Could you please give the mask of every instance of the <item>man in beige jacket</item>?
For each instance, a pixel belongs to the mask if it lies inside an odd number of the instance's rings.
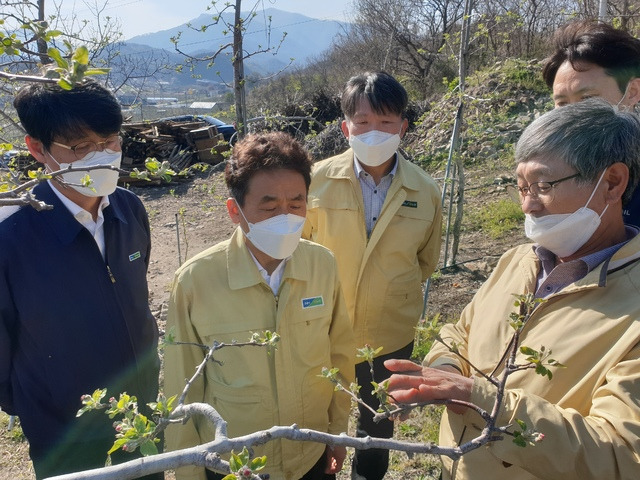
[[[553,369],[552,381],[527,368],[508,377],[505,396],[498,417],[498,425],[514,425],[517,419],[544,435],[543,441],[521,449],[509,436],[466,454],[457,463],[443,457],[443,478],[508,480],[630,480],[640,478],[640,243],[637,229],[623,224],[622,203],[632,194],[640,174],[640,120],[635,114],[622,112],[601,99],[590,99],[548,112],[528,126],[516,146],[517,191],[525,214],[525,232],[536,243],[513,248],[502,257],[491,276],[463,312],[459,323],[442,327],[441,337],[484,374],[502,373],[501,358],[513,334],[508,315],[516,310],[512,294],[530,293],[543,300],[520,331],[520,344],[536,349],[545,346],[566,368]],[[401,360],[388,361],[386,367],[398,373],[390,378],[390,391],[398,402],[426,402],[433,399],[452,399],[468,401],[490,411],[497,389],[459,357],[438,343],[425,358],[423,367]],[[457,406],[444,413],[439,439],[442,445],[461,444],[477,436],[485,422],[473,411]],[[525,364],[527,355],[518,351],[516,364]]]
[[[384,348],[374,362],[374,379],[378,382],[389,375],[382,362],[388,358],[409,358],[412,352],[415,328],[422,312],[422,284],[436,269],[440,251],[441,214],[439,189],[433,180],[419,167],[406,160],[397,150],[408,125],[405,115],[408,99],[406,91],[396,79],[383,72],[359,74],[348,81],[342,97],[341,105],[345,118],[342,129],[352,148],[342,154],[317,163],[314,168],[309,194],[307,220],[303,236],[327,247],[334,252],[342,285],[358,348],[367,345]],[[354,477],[375,480],[383,478],[388,466],[388,450],[357,450],[354,460]],[[370,411],[360,406],[357,435],[387,438],[393,435],[393,423],[389,421],[374,423]],[[355,366],[362,399],[375,410],[380,404],[372,394],[370,367],[365,361]]]
[[[320,376],[323,367],[338,367],[346,385],[353,381],[355,350],[352,331],[342,296],[334,257],[326,248],[299,238],[305,219],[307,190],[310,182],[311,159],[301,145],[284,132],[251,135],[236,144],[225,171],[225,180],[231,195],[226,205],[231,219],[238,227],[230,239],[208,249],[189,260],[176,272],[169,303],[168,328],[174,328],[176,340],[189,345],[167,346],[165,358],[165,391],[169,394],[180,393],[207,351],[198,345],[212,346],[214,341],[227,343],[248,341],[253,333],[268,330],[281,335],[275,352],[255,347],[229,347],[219,350],[192,384],[186,402],[209,402],[227,422],[229,437],[235,437],[267,429],[274,425],[297,426],[335,434],[347,431],[350,401],[347,394],[334,391],[333,383]],[[274,480],[331,480],[341,468],[347,450],[343,447],[328,447],[318,443],[276,440],[254,448],[255,454],[268,456],[265,472]],[[205,420],[197,418],[167,431],[167,445],[173,450],[205,443],[214,439],[214,427]],[[225,476],[200,468],[192,467],[177,470],[178,480],[218,480]]]

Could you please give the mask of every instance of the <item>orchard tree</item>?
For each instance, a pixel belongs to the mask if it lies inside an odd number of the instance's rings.
[[[254,0],[253,5],[248,12],[242,14],[242,0],[229,1],[223,2],[216,0],[212,0],[206,10],[213,12],[210,23],[202,25],[187,24],[188,28],[196,31],[205,32],[210,28],[217,25],[223,25],[225,35],[231,34],[221,44],[211,49],[211,53],[201,56],[196,56],[186,53],[180,45],[182,32],[171,38],[177,52],[184,56],[188,65],[193,68],[197,63],[207,63],[208,67],[213,66],[216,60],[231,50],[231,61],[233,68],[233,84],[236,120],[236,126],[241,139],[247,132],[246,89],[246,78],[244,70],[244,61],[253,56],[266,52],[276,53],[279,47],[286,37],[286,31],[276,44],[272,45],[270,40],[271,18],[269,17],[267,27],[267,44],[258,46],[256,50],[250,52],[246,51],[243,45],[244,35],[250,23],[258,14],[258,10],[264,3],[259,0]]]

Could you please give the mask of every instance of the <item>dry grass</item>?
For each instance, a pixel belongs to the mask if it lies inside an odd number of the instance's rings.
[[[36,478],[28,454],[28,443],[23,434],[18,422],[10,432],[8,429],[9,421],[9,417],[5,412],[0,412],[0,480],[32,480]]]

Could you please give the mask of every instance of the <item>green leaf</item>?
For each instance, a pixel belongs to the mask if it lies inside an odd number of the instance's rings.
[[[237,480],[237,476],[234,474],[229,474],[222,478],[224,479],[221,480]]]
[[[118,450],[125,444],[129,441],[127,438],[121,438],[116,440],[111,448],[107,453],[107,455],[112,455],[110,454]]]
[[[237,454],[232,451],[231,456],[229,462],[230,470],[233,471],[238,471],[244,464],[241,459]]]
[[[67,90],[72,90],[73,86],[69,81],[63,78],[61,78],[57,83],[62,89]]]
[[[258,471],[262,469],[266,466],[267,461],[267,457],[265,456],[261,456],[263,457],[258,457],[253,459],[251,462],[250,467],[253,472]]]
[[[520,352],[528,356],[537,356],[537,354],[538,352],[533,349],[529,347],[523,346],[520,347]]]
[[[51,47],[47,50],[47,54],[55,61],[58,66],[64,69],[68,69],[69,66],[67,61],[63,58],[59,50],[55,48]]]
[[[83,65],[87,65],[89,61],[89,53],[88,49],[84,46],[79,46],[75,51],[72,57],[73,61]]]
[[[146,441],[140,445],[140,451],[143,456],[149,456],[158,454],[158,450],[156,445],[153,441],[149,440],[147,441]]]
[[[86,75],[99,75],[108,74],[111,69],[107,68],[90,68],[92,69],[88,69],[84,72],[85,74]]]
[[[63,34],[63,32],[58,30],[50,30],[45,33],[44,38],[45,41],[48,42],[52,39],[59,36]]]
[[[527,446],[526,440],[521,436],[516,436],[513,441],[513,443],[520,447],[524,447],[523,448]]]
[[[135,416],[134,421],[134,427],[136,431],[140,434],[141,434],[145,433],[148,421],[147,422],[147,417],[141,414],[139,414]]]

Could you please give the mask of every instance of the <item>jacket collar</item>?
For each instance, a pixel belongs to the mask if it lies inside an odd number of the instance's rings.
[[[37,199],[53,207],[51,210],[47,210],[37,213],[47,220],[51,229],[63,244],[70,244],[84,228],[74,217],[53,191],[51,185],[47,182],[42,182],[33,188],[33,192]],[[122,210],[121,199],[119,196],[113,195],[109,197],[110,205],[104,210],[105,222],[110,216],[124,223],[127,223]]]
[[[227,269],[230,288],[234,290],[251,287],[265,282],[264,281],[245,243],[245,237],[239,225],[230,238],[227,253]],[[311,276],[311,270],[307,260],[301,251],[300,246],[305,241],[301,239],[300,243],[289,260],[288,260],[283,273],[282,282],[289,278],[303,281],[310,280]]]
[[[328,169],[326,174],[328,178],[341,179],[349,179],[354,182],[357,180],[353,166],[354,154],[352,149],[348,149],[347,151],[335,157]],[[420,189],[420,184],[415,175],[411,175],[408,168],[407,161],[400,152],[397,152],[398,163],[396,173],[394,177],[394,182],[397,181],[406,188],[417,191]]]
[[[633,263],[640,260],[640,234],[638,234],[618,250],[611,258],[604,261],[582,278],[564,289],[560,293],[564,293],[576,289],[580,289],[590,287],[605,287],[608,274],[612,273]],[[540,269],[539,260],[531,248],[526,255],[531,256]],[[523,261],[522,265],[526,264]]]

